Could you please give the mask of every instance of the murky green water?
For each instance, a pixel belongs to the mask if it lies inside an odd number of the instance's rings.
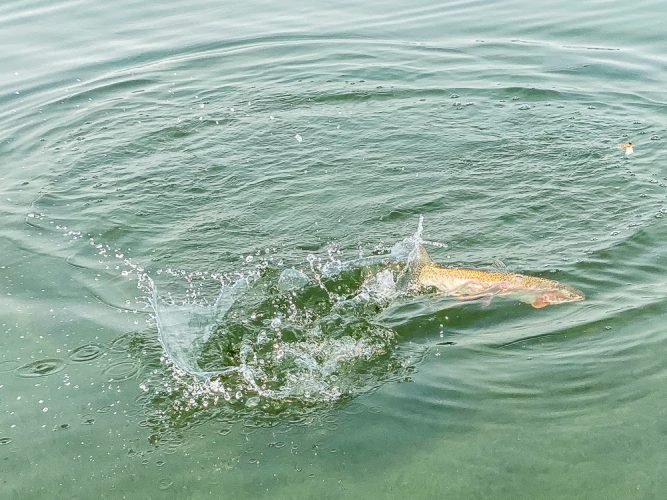
[[[234,5],[201,0],[181,4],[9,1],[0,6],[0,213],[0,497],[13,498],[661,498],[667,488],[666,360],[667,172],[664,156],[667,64],[663,24],[665,4],[496,2],[287,4],[256,2]],[[511,298],[463,302],[432,295],[397,296],[390,256],[414,233],[421,213],[429,253],[440,263],[486,268],[499,259],[512,271],[559,280],[583,290],[586,301],[537,309]],[[615,145],[632,141],[636,152],[627,158]]]

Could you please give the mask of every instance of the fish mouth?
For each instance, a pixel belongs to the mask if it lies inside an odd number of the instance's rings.
[[[577,301],[581,301],[585,299],[584,293],[577,289],[566,285],[563,285],[560,291],[564,293],[566,301],[570,302]]]

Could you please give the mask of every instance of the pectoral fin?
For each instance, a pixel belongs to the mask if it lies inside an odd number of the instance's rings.
[[[538,296],[531,302],[531,306],[535,308],[542,308],[548,305],[549,303],[543,297],[539,296]]]

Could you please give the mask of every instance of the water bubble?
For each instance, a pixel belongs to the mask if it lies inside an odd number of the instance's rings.
[[[16,369],[17,376],[28,378],[47,376],[60,371],[64,368],[65,364],[64,360],[57,358],[48,358],[36,361],[22,366]]]
[[[260,398],[256,396],[249,398],[246,401],[246,407],[251,408],[255,407],[259,404],[260,400]]]

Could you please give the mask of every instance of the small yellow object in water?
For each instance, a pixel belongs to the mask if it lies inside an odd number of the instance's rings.
[[[624,150],[625,150],[626,157],[628,155],[629,155],[633,154],[634,150],[633,149],[633,144],[630,142],[622,144],[618,144],[618,148]]]

